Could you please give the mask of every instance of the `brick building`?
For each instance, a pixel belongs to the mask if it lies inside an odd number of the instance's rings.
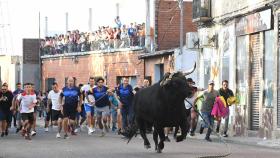
[[[153,13],[155,17],[152,25],[151,26],[152,37],[158,47],[158,51],[150,53],[145,53],[144,49],[141,48],[137,50],[128,49],[124,50],[116,50],[119,52],[112,52],[108,53],[104,52],[89,52],[69,54],[53,55],[42,57],[42,86],[43,90],[49,90],[51,84],[55,79],[62,87],[65,83],[66,78],[71,76],[76,78],[76,84],[81,83],[87,83],[89,76],[104,76],[107,82],[108,86],[112,87],[119,83],[122,76],[130,77],[131,85],[141,85],[144,78],[150,79],[153,83],[159,80],[164,73],[174,70],[174,59],[173,54],[175,50],[171,49],[179,46],[180,22],[180,11],[177,1],[164,1],[154,0]],[[196,31],[196,27],[194,23],[192,23],[192,2],[186,0],[184,3],[184,33]],[[138,58],[141,53],[141,56]]]
[[[179,47],[180,41],[180,9],[178,6],[178,1],[173,1],[167,0],[169,1],[156,1],[155,18],[155,25],[156,37],[155,41],[156,41],[158,47],[157,50],[163,50],[175,48]],[[187,32],[196,32],[197,30],[196,23],[192,23],[192,1],[185,1],[184,4],[184,44],[185,42],[185,36]]]
[[[140,55],[139,58],[140,59],[144,61],[144,72],[145,78],[150,80],[151,84],[153,84],[159,81],[163,76],[166,72],[170,72],[174,71],[174,58],[173,53],[174,55],[174,49],[169,49],[171,50],[167,50],[159,51],[154,53],[144,54]]]
[[[86,84],[90,76],[97,77],[101,76],[105,78],[108,86],[111,87],[115,87],[120,81],[122,77],[129,77],[132,85],[141,84],[144,78],[144,64],[142,60],[138,60],[138,55],[143,53],[143,50],[132,50],[128,51],[125,51],[109,53],[89,52],[64,55],[54,55],[50,56],[42,57],[42,78],[43,90],[49,90],[53,81],[57,81],[60,88],[64,86],[67,78],[70,77],[75,77],[76,85],[80,83]]]
[[[178,1],[166,0],[162,1],[158,0],[151,1],[153,7],[152,11],[154,11],[154,18],[149,18],[152,20],[150,24],[154,24],[154,31],[155,29],[154,39],[156,47],[155,51],[148,54],[143,54],[138,58],[144,60],[145,66],[144,70],[146,78],[148,78],[154,83],[158,81],[166,72],[170,72],[174,71],[175,62],[174,51],[179,47],[180,43],[180,10],[179,6]],[[186,32],[196,32],[197,30],[196,23],[192,23],[192,1],[184,1],[183,5],[184,7],[184,44],[186,39]]]
[[[199,54],[199,86],[206,87],[209,79],[215,80],[216,85],[215,89],[220,88],[222,80],[229,80],[229,86],[239,99],[239,103],[230,107],[230,123],[231,135],[240,136],[258,136],[265,139],[270,138],[280,138],[280,89],[276,87],[280,87],[279,50],[279,43],[280,5],[278,0],[257,0],[253,1],[247,0],[238,0],[234,1],[230,0],[214,0],[194,1],[194,14],[193,20],[197,22],[199,26],[198,32],[200,53]]]

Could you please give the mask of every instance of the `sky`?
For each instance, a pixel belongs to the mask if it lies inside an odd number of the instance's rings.
[[[145,22],[145,0],[0,0],[0,51],[5,52],[2,48],[10,48],[7,54],[16,55],[22,55],[22,38],[39,38],[39,11],[41,16],[41,34],[42,39],[45,35],[45,17],[48,17],[48,31],[50,34],[57,33],[64,33],[66,28],[65,23],[65,13],[68,12],[69,16],[69,30],[77,29],[83,31],[88,31],[88,26],[89,8],[92,8],[92,19],[93,31],[99,26],[108,25],[114,26],[114,19],[116,15],[116,3],[119,3],[120,8],[119,11],[120,17],[123,24],[127,24],[131,22],[135,22],[140,23]]]

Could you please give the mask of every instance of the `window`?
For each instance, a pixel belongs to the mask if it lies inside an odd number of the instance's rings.
[[[264,106],[267,107],[273,107],[273,87],[274,89],[273,80],[273,76],[274,74],[272,73],[274,68],[273,49],[274,51],[274,41],[273,30],[269,31],[266,31],[265,34],[265,45],[264,64],[264,94],[263,92],[264,98]]]

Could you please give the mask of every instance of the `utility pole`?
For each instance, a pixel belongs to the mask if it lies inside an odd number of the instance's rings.
[[[92,29],[92,8],[89,8],[89,16],[88,23],[89,27],[88,29],[91,33]]]
[[[38,24],[39,25],[38,28],[39,26],[38,30],[39,28],[38,32],[39,30],[38,34],[39,38],[38,40],[39,48],[38,53],[39,51],[39,89],[42,90],[42,69],[41,54],[42,56],[41,52],[41,48],[40,50],[41,44],[41,15],[39,11]],[[47,17],[45,18],[46,22],[46,29],[47,31]],[[44,32],[46,33],[48,31]]]
[[[116,3],[116,16],[119,16],[119,3]]]
[[[146,0],[146,16],[145,31],[146,31],[145,34],[146,38],[145,36],[145,47],[149,54],[151,51],[151,36],[150,27],[151,27],[150,23],[151,25],[150,20],[150,0]]]
[[[48,17],[46,15],[45,20],[45,37],[48,37]]]
[[[182,0],[178,0],[180,11],[180,51],[179,55],[183,54],[183,44],[184,38],[183,40],[184,36],[184,1]]]

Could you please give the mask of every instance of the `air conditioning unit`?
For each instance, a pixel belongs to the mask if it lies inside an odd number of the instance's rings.
[[[198,33],[196,32],[189,32],[187,33],[186,34],[186,46],[188,49],[192,49],[199,48],[199,44]]]
[[[193,0],[193,22],[206,22],[212,20],[211,15],[211,0]]]

